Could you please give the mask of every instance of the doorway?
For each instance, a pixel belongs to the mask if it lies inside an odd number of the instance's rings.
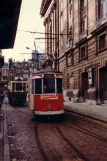
[[[83,74],[82,72],[82,97],[84,97],[84,100],[88,99],[88,91],[87,93],[88,87],[88,72],[84,72]]]
[[[99,72],[100,72],[99,76],[100,74],[100,98],[104,100],[107,100],[107,67],[102,67],[104,68],[101,68]]]

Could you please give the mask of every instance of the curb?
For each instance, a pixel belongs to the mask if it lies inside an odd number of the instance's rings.
[[[5,102],[3,107],[4,111],[4,161],[10,161],[10,150],[8,137],[7,131],[8,133],[7,126],[7,119],[6,110],[6,106]]]
[[[64,110],[78,115],[89,118],[90,119],[92,119],[103,123],[107,124],[107,121],[97,118],[93,117],[89,115],[88,115],[78,112],[70,110],[64,109]]]

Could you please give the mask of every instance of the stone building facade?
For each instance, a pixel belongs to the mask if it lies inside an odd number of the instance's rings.
[[[21,77],[25,80],[29,80],[28,79],[31,73],[35,72],[37,68],[35,62],[29,61],[21,61],[13,62],[13,60],[11,64],[10,62],[9,69],[9,81],[12,80],[14,80],[14,77]]]
[[[63,86],[66,94],[69,99],[70,97],[72,102],[88,102],[92,104],[100,104],[107,103],[107,0],[60,0],[54,1],[50,0],[43,0],[44,4],[44,15],[43,13],[43,7],[41,4],[41,15],[45,16],[44,17],[45,29],[48,24],[48,20],[50,19],[51,11],[52,5],[51,7],[52,1],[58,7],[56,14],[57,19],[54,22],[58,21],[58,31],[55,30],[54,36],[58,36],[58,50],[56,51],[57,55],[57,68],[63,72],[64,77],[63,82]],[[57,49],[57,46],[53,43],[54,39],[49,39],[50,43],[51,43],[50,48],[49,54],[54,54],[50,52],[53,48]],[[52,32],[57,25],[53,23],[53,19],[51,19],[53,24],[51,28]],[[51,33],[49,27],[47,27],[46,32]],[[48,45],[47,41],[46,38],[46,45]]]

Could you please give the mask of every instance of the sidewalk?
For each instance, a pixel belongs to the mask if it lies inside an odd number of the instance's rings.
[[[88,105],[90,104],[83,102],[85,103],[73,103],[70,101],[66,101],[68,102],[64,102],[64,106],[65,110],[71,111],[76,113],[84,115],[88,117],[93,118],[102,122],[103,122],[107,123],[107,104],[99,105]]]
[[[8,137],[7,123],[7,119],[6,116],[7,118],[5,104],[4,102],[2,105],[2,108],[0,110],[0,161],[10,161],[10,151]]]

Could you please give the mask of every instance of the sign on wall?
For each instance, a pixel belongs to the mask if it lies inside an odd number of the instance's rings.
[[[93,85],[94,83],[94,69],[93,68],[89,68],[88,71],[88,79],[89,85]]]

